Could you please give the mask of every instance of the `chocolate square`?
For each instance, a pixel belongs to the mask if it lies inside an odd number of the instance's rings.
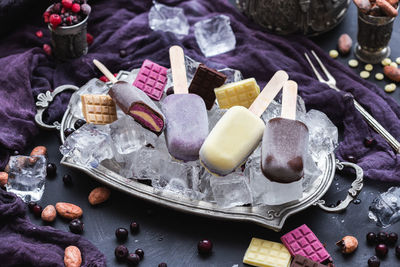
[[[220,87],[224,84],[227,77],[226,75],[208,67],[201,63],[197,69],[189,88],[189,93],[193,93],[199,95],[204,101],[208,110],[209,110],[213,107],[216,97],[214,92],[214,88]]]
[[[327,267],[327,266],[320,263],[314,261],[310,259],[300,255],[296,255],[293,260],[290,267]]]

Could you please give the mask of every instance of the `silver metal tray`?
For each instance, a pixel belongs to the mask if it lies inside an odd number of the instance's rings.
[[[61,164],[73,168],[80,170],[102,183],[106,185],[129,194],[155,203],[164,206],[188,213],[209,217],[221,219],[252,222],[276,231],[280,231],[288,217],[309,207],[315,205],[328,212],[339,212],[345,209],[357,195],[361,190],[363,186],[363,172],[361,168],[355,164],[344,162],[338,162],[333,153],[320,160],[319,166],[322,166],[322,174],[311,184],[304,191],[303,196],[299,201],[273,206],[243,206],[226,209],[221,208],[214,203],[203,201],[193,200],[187,197],[167,191],[159,191],[150,186],[138,182],[134,180],[123,177],[114,172],[111,167],[107,167],[100,165],[96,168],[91,168],[77,164],[69,158],[65,157],[61,160]],[[62,142],[65,140],[64,131],[67,128],[72,127],[76,119],[72,114],[69,106],[66,111],[61,122],[54,122],[53,125],[48,125],[43,122],[42,117],[44,112],[57,94],[67,90],[79,91],[78,87],[71,85],[63,85],[50,92],[43,93],[38,96],[37,109],[37,113],[35,119],[38,125],[46,129],[54,129],[59,130]],[[342,169],[347,166],[355,169],[356,177],[349,190],[346,199],[339,205],[333,208],[325,206],[325,201],[321,199],[330,187],[335,174],[335,169]],[[122,71],[117,75],[118,79],[125,79],[129,77],[131,72]]]

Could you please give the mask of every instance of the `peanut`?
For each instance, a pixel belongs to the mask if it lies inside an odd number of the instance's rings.
[[[49,205],[45,207],[45,208],[42,212],[41,217],[43,221],[50,222],[54,221],[56,217],[57,213],[55,207],[53,205]]]
[[[74,246],[69,246],[65,249],[64,256],[64,261],[65,267],[80,267],[82,263],[82,260],[81,253],[78,247]]]
[[[111,193],[109,189],[105,187],[98,187],[94,189],[93,189],[89,195],[88,197],[89,203],[92,205],[96,205],[104,202],[109,199],[110,193]]]
[[[63,217],[71,220],[76,219],[81,217],[83,213],[82,209],[78,206],[70,203],[61,202],[57,202],[59,203],[56,203],[56,209],[58,214]]]
[[[1,187],[6,185],[8,182],[8,173],[6,172],[0,172],[0,185]]]
[[[398,82],[400,82],[400,69],[393,66],[385,66],[384,69],[384,73],[387,77],[393,81]]]

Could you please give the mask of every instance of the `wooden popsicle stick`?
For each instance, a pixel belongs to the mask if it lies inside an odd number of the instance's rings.
[[[288,81],[283,84],[282,102],[281,117],[286,119],[295,120],[296,118],[296,113],[297,95],[298,87],[297,83],[291,80]]]
[[[273,76],[261,92],[257,97],[249,108],[249,110],[257,116],[260,117],[281,89],[284,83],[288,80],[289,76],[288,75],[285,71],[281,70],[278,70]]]
[[[113,84],[117,82],[118,81],[116,77],[100,62],[98,60],[94,59],[93,62],[96,67],[110,80]]]
[[[173,84],[174,90],[174,94],[187,94],[188,92],[188,84],[186,74],[186,69],[185,64],[184,53],[183,49],[179,46],[172,46],[169,50],[170,61],[171,65]]]

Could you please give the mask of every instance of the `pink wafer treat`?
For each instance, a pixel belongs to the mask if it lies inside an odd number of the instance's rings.
[[[316,236],[305,224],[301,226],[282,236],[281,239],[282,243],[286,246],[292,256],[301,255],[310,259],[316,262],[320,262],[321,263],[329,259],[330,259],[330,255]]]
[[[149,97],[155,100],[160,100],[163,94],[164,89],[167,83],[167,68],[161,66],[151,61],[146,59],[143,63],[137,76],[133,84],[136,87],[140,89],[146,93]]]

